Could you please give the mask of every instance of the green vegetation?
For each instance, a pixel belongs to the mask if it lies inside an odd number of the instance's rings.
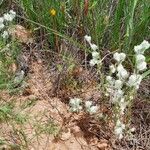
[[[14,63],[16,63],[16,59],[19,54],[20,50],[20,48],[18,46],[17,42],[12,42],[6,45],[5,46],[5,42],[1,39],[0,40],[0,89],[7,88],[9,82],[13,77],[14,74],[12,68]]]
[[[24,12],[27,16],[31,20],[46,26],[55,30],[65,35],[68,29],[72,32],[67,32],[68,36],[75,32],[80,36],[84,36],[84,34],[90,34],[94,39],[97,45],[99,45],[100,49],[105,48],[112,50],[120,49],[125,52],[128,52],[132,54],[131,48],[135,45],[139,43],[144,39],[149,39],[150,9],[150,5],[149,0],[140,0],[126,1],[124,0],[114,1],[98,0],[86,1],[90,4],[86,5],[83,1],[76,0],[68,1],[51,1],[47,0],[41,1],[29,0],[17,1],[23,8]],[[56,11],[56,15],[52,16],[50,12],[52,8]],[[52,42],[51,37],[48,41]],[[51,32],[48,34],[52,34]],[[81,37],[77,37],[80,39]]]

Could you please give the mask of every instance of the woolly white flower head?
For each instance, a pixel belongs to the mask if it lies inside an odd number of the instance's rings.
[[[121,65],[123,64],[119,64],[117,68],[118,74],[116,75],[120,78],[118,79],[124,80],[128,78],[129,74],[126,69]]]
[[[0,24],[4,22],[4,18],[2,17],[0,17]]]
[[[98,106],[92,106],[92,101],[86,101],[85,104],[86,111],[90,114],[91,114],[91,115],[96,113],[98,109]]]
[[[95,51],[93,51],[92,54],[93,59],[99,59],[99,53]]]
[[[91,36],[85,35],[84,38],[90,45],[91,42]]]
[[[3,17],[4,17],[4,20],[9,21],[11,22],[15,17],[16,16],[16,12],[15,12],[12,10],[10,10],[9,13],[5,13]]]
[[[117,89],[121,89],[123,85],[123,82],[120,80],[115,80],[115,88]]]
[[[2,23],[0,23],[0,30],[4,28],[6,26]]]
[[[70,105],[77,105],[81,103],[82,102],[81,99],[77,98],[72,98],[74,99],[70,99]]]
[[[92,101],[86,101],[85,103],[85,107],[88,108],[92,106]]]
[[[140,71],[142,71],[146,69],[147,67],[147,63],[143,61],[144,62],[142,62],[138,64],[137,65],[137,69]]]
[[[118,103],[119,102],[122,97],[123,99],[124,92],[120,89],[116,90],[115,90],[113,94],[113,96],[111,100],[112,103],[116,103],[117,102]]]
[[[150,47],[150,43],[148,41],[144,40],[140,45],[134,46],[134,50],[136,54],[143,54],[147,48],[148,49]]]
[[[99,47],[95,44],[90,44],[91,49],[94,51],[96,51],[98,48]]]
[[[117,67],[117,71],[120,72],[123,70],[124,70],[124,68],[122,64],[119,64]]]
[[[88,111],[91,115],[96,113],[98,109],[98,106],[92,106],[88,109],[90,110]]]
[[[124,138],[123,137],[123,131],[125,128],[125,124],[121,123],[121,121],[119,120],[117,120],[115,128],[115,133],[118,137],[120,139]]]
[[[138,89],[140,84],[142,80],[142,75],[136,74],[134,74],[130,76],[129,79],[128,84],[126,84],[130,87],[136,87],[134,88]]]
[[[14,19],[16,15],[16,12],[12,10],[10,10],[9,13],[12,17]]]
[[[109,66],[110,71],[111,73],[115,73],[116,69],[114,65],[113,64]]]
[[[110,76],[106,76],[106,80],[109,82],[110,80],[111,82],[113,78]]]
[[[118,72],[117,77],[118,75],[119,79],[124,80],[128,78],[129,74],[125,69],[120,72]]]
[[[4,15],[4,19],[7,21],[12,21],[13,19],[13,18],[9,13],[5,13]]]
[[[147,67],[147,63],[145,61],[145,56],[141,54],[137,54],[136,57],[136,64],[137,66],[136,67],[138,71],[142,71],[146,69]]]
[[[2,35],[3,38],[5,39],[9,37],[9,33],[6,31],[4,31]]]
[[[100,61],[97,59],[91,59],[89,63],[90,63],[90,66],[93,66],[99,63]]]
[[[70,99],[69,106],[70,104],[71,108],[70,110],[73,112],[78,112],[82,109],[81,102],[82,102],[81,99],[77,98],[72,98],[74,99]]]
[[[125,60],[126,56],[126,54],[125,53],[121,53],[115,52],[117,53],[114,53],[113,57],[117,62],[121,62]]]
[[[126,108],[128,104],[128,102],[126,102],[124,97],[122,98],[121,99],[119,103],[120,109],[120,113],[123,115]]]
[[[136,57],[136,63],[140,63],[144,61],[145,61],[145,56],[141,54],[137,54]]]
[[[115,81],[113,78],[114,77],[108,76],[106,76],[106,80],[109,85],[113,86]]]

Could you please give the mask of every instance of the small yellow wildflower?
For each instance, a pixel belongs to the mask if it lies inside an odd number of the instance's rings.
[[[50,15],[52,16],[56,16],[56,10],[54,9],[50,9]]]

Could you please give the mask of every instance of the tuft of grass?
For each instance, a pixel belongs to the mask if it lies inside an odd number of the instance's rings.
[[[100,49],[106,48],[112,51],[118,49],[124,52],[132,53],[133,46],[140,42],[144,39],[150,39],[148,31],[150,31],[149,25],[150,23],[150,5],[149,0],[135,0],[131,1],[119,0],[118,1],[114,0],[109,1],[103,0],[99,0],[85,1],[89,4],[84,3],[84,1],[75,0],[69,1],[64,1],[66,0],[61,1],[45,0],[42,1],[38,0],[26,0],[22,1],[18,0],[17,1],[23,9],[28,18],[33,21],[55,30],[67,36],[71,36],[75,33],[80,41],[85,34],[90,34],[97,45],[99,45]],[[57,49],[60,41],[59,35],[53,35],[56,33],[53,33],[47,29],[46,30],[49,34],[48,40],[53,48]],[[53,8],[56,11],[56,15],[52,16],[50,12]]]
[[[11,119],[12,119],[13,115],[12,114],[13,110],[13,106],[12,106],[8,104],[4,104],[0,106],[0,122],[7,121]]]
[[[13,121],[18,124],[24,124],[26,121],[27,123],[28,117],[27,113],[25,116],[22,112],[22,110],[24,110],[19,107],[19,109],[17,110],[15,110],[16,105],[15,102],[16,101],[6,102],[3,101],[0,106],[0,122],[13,122]]]
[[[57,135],[58,131],[58,128],[56,124],[50,119],[44,123],[36,124],[36,131],[40,134],[50,134]]]
[[[63,30],[66,24],[65,21],[64,11],[65,8],[64,3],[63,1],[55,0],[56,1],[50,0],[42,0],[44,1],[38,0],[17,0],[17,1],[22,8],[26,16],[30,19],[35,22],[41,23],[43,25],[60,32],[63,33]],[[58,46],[58,40],[59,40],[57,36],[52,33],[51,31],[47,30],[46,31],[47,32],[49,32],[48,39],[51,45],[51,47]],[[39,26],[34,25],[36,24],[30,24],[33,29],[33,31],[37,27],[39,28]],[[42,30],[41,29],[39,30],[43,32],[41,33],[45,33],[45,30],[46,29]],[[55,15],[53,15],[52,11],[55,11]]]
[[[0,89],[4,89],[8,87],[8,85],[12,82],[10,82],[14,75],[13,69],[12,68],[12,64],[15,64],[16,62],[17,56],[19,55],[20,51],[19,45],[17,41],[12,41],[8,44],[6,44],[4,40],[0,39]]]
[[[20,108],[23,109],[25,109],[31,107],[35,105],[37,101],[37,98],[33,97],[33,98],[27,100],[29,101],[26,101],[22,104],[21,104]]]

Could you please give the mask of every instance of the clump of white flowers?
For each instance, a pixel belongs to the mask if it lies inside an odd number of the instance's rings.
[[[132,74],[129,78],[128,82],[128,86],[131,87],[136,88],[134,89],[139,89],[139,86],[142,80],[142,75],[138,74]]]
[[[119,137],[117,138],[122,139],[123,138],[123,134],[125,129],[125,123],[124,125],[121,121],[120,123],[120,120],[117,120],[116,123],[115,130],[114,128],[115,134]]]
[[[85,104],[86,111],[90,114],[91,114],[91,115],[96,113],[98,109],[98,106],[96,104],[95,107],[92,103],[92,101],[86,101]]]
[[[2,17],[0,17],[0,30],[2,30],[3,29],[5,25],[4,24],[4,18]]]
[[[9,35],[8,31],[4,31],[2,34],[2,38],[5,39],[9,37]]]
[[[4,16],[3,14],[4,20],[12,22],[10,21],[13,21],[14,17],[15,19],[16,14],[17,13],[12,10],[10,10],[9,13],[5,13]]]
[[[71,101],[69,103],[70,107],[70,110],[73,112],[79,112],[82,108],[82,104],[81,106],[82,100],[78,98],[73,98],[69,100]]]
[[[113,57],[116,62],[115,64],[110,65],[110,73],[107,77],[106,75],[106,96],[109,96],[110,98],[110,102],[113,103],[115,111],[114,112],[114,116],[116,121],[115,124],[115,129],[114,131],[116,135],[117,135],[119,139],[122,139],[125,128],[124,119],[125,115],[125,111],[127,111],[127,109],[132,103],[134,97],[134,93],[139,89],[140,84],[142,80],[142,77],[141,72],[145,70],[147,67],[147,63],[145,62],[145,58],[144,54],[145,50],[149,48],[150,47],[150,43],[149,42],[144,40],[140,45],[134,47],[135,57],[135,64],[134,68],[133,73],[129,73],[125,68],[123,65],[124,60],[125,62],[126,54],[124,53],[117,53],[119,52],[114,53]]]
[[[114,59],[119,63],[123,62],[125,60],[126,56],[126,54],[122,53],[118,53],[117,51],[114,55]]]
[[[147,69],[147,63],[146,63],[144,54],[145,50],[146,50],[150,47],[150,43],[149,42],[144,40],[141,44],[134,47],[135,57],[136,64],[135,66],[134,73],[129,77],[128,84],[129,87],[132,87],[136,89],[139,89],[139,86],[142,80],[142,75],[139,73]]]
[[[85,35],[84,38],[89,44],[92,50],[92,59],[90,61],[90,66],[94,66],[100,63],[100,55],[98,51],[97,53],[98,47],[98,46],[92,43],[91,40],[91,36]]]
[[[150,47],[150,43],[148,41],[144,40],[140,45],[134,46],[134,52],[137,54],[144,54],[145,50],[146,50]]]
[[[0,19],[0,28],[1,36],[3,39],[7,39],[9,36],[9,34],[8,29],[10,24],[14,19],[16,16],[16,12],[15,12],[12,10],[11,10],[7,13],[3,14],[2,18],[1,16]]]
[[[78,112],[82,110],[83,108],[82,104],[83,106],[83,104],[85,105],[84,107],[86,112],[87,112],[91,115],[95,114],[98,110],[98,106],[97,105],[93,105],[92,101],[87,101],[84,103],[83,103],[82,102],[82,100],[78,98],[73,98],[69,100],[71,101],[69,103],[70,107],[70,111],[73,112]]]
[[[137,71],[142,71],[146,69],[147,67],[147,65],[145,61],[145,56],[143,55],[146,49],[148,49],[150,46],[149,42],[144,40],[141,44],[134,47],[134,50],[136,54],[136,65]]]

